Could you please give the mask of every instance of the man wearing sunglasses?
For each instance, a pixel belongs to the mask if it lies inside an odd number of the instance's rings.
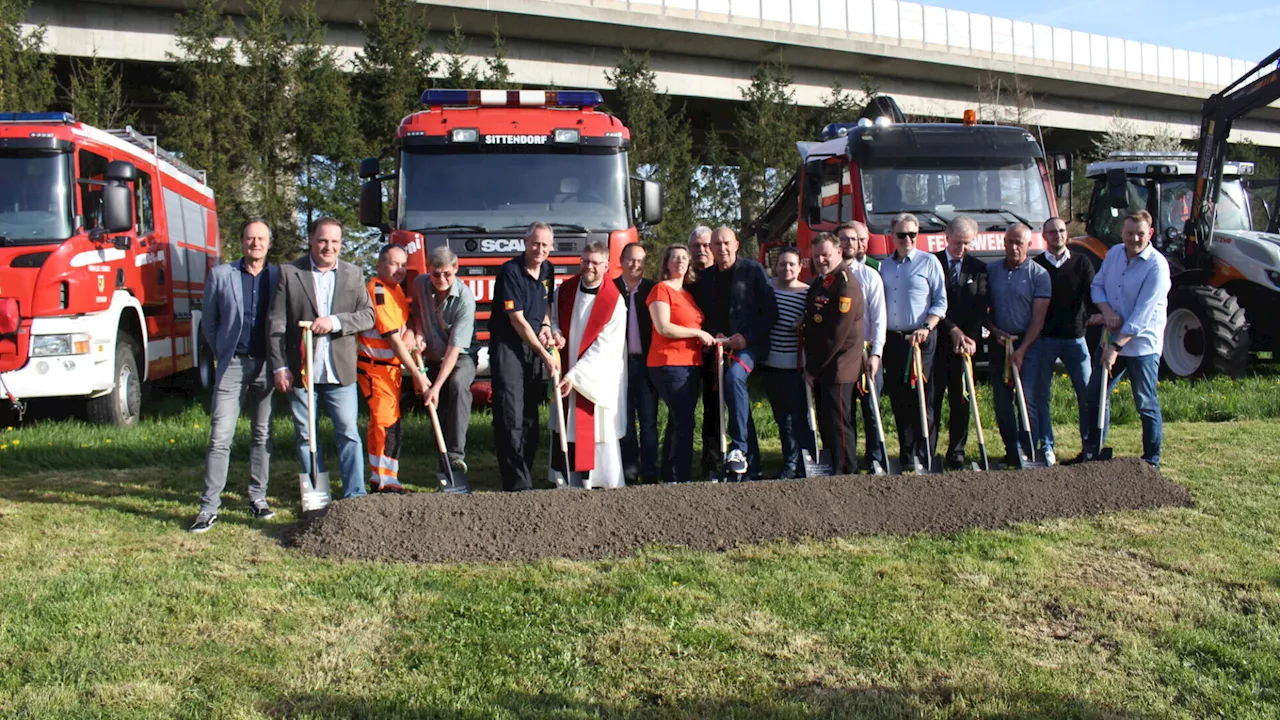
[[[930,376],[937,340],[934,330],[947,314],[946,274],[934,254],[917,249],[916,243],[919,232],[919,221],[913,214],[903,213],[894,218],[891,231],[896,250],[882,262],[880,267],[885,293],[887,330],[883,353],[884,388],[889,397],[897,428],[901,461],[904,468],[919,471],[927,464],[930,449],[925,441],[926,428],[921,425],[921,414],[915,382],[922,382]],[[922,377],[916,378],[912,366],[913,349],[920,347],[923,368]],[[926,384],[925,413],[930,412],[928,397],[930,389]]]

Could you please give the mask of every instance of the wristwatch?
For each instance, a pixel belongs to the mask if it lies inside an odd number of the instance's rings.
[[[1121,351],[1122,347],[1123,346],[1118,343],[1112,342],[1110,345],[1117,353]]]

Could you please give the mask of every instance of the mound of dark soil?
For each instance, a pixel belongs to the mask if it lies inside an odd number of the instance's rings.
[[[1138,459],[1119,460],[1022,472],[952,472],[940,475],[892,477],[853,476],[734,484],[699,484],[631,487],[612,491],[548,490],[519,493],[377,495],[334,502],[326,516],[303,529],[292,540],[304,552],[331,558],[421,562],[520,561],[546,557],[589,559],[623,556],[649,544],[684,546],[702,550],[722,550],[741,544],[775,540],[820,539],[869,533],[946,533],[972,527],[997,528],[1018,522],[1190,504],[1189,494]]]

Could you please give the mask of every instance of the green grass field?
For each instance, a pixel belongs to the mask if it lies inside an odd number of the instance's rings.
[[[294,522],[297,489],[288,417],[279,416],[271,494],[280,514],[268,523],[252,523],[243,501],[244,447],[238,445],[220,523],[206,536],[186,534],[200,485],[208,414],[173,397],[155,405],[156,415],[127,433],[62,421],[0,432],[0,717],[379,718],[961,718],[1270,718],[1280,716],[1280,485],[1280,385],[1265,372],[1245,380],[1161,384],[1166,411],[1165,473],[1191,490],[1195,507],[1028,524],[1010,530],[753,546],[718,555],[657,547],[619,561],[425,567],[317,560],[283,548],[279,539]],[[1121,391],[1111,443],[1119,454],[1137,454],[1141,438],[1126,391]],[[411,417],[404,468],[420,473],[432,459],[424,415]],[[1054,412],[1063,457],[1078,450],[1065,383],[1057,385]],[[473,476],[492,472],[488,431],[472,432]],[[756,411],[768,459],[777,465],[775,431],[765,406]],[[401,528],[369,528],[371,537]]]

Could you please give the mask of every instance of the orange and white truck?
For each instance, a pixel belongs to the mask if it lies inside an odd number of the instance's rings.
[[[656,181],[636,179],[641,198],[633,198],[628,159],[630,132],[616,116],[597,110],[603,99],[595,91],[498,90],[428,90],[422,94],[424,109],[403,118],[394,141],[394,172],[380,176],[380,159],[368,158],[362,162],[361,223],[385,230],[390,242],[406,248],[409,256],[407,286],[416,274],[427,271],[426,258],[435,248],[446,244],[459,258],[459,279],[468,285],[477,299],[478,373],[487,374],[487,330],[496,272],[501,264],[524,251],[523,233],[534,220],[550,223],[556,242],[550,257],[558,281],[578,272],[581,252],[590,241],[608,244],[613,277],[618,275],[621,247],[638,240],[638,226],[658,224],[662,216],[662,188]],[[383,221],[383,182],[393,182],[389,223]]]
[[[141,413],[142,383],[189,372],[207,386],[212,378],[213,358],[200,343],[201,302],[206,272],[220,260],[220,241],[213,193],[203,175],[132,128],[105,130],[83,124],[64,112],[0,113],[0,397],[20,416],[27,401],[58,398],[81,399],[87,419],[104,424],[133,425]]]

